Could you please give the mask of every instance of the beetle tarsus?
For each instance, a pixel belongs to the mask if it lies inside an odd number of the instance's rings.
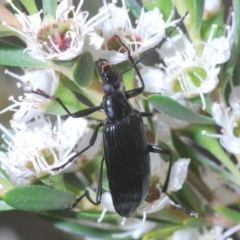
[[[167,193],[165,191],[165,193],[169,198],[174,206],[180,209],[184,212],[190,216],[197,218],[198,217],[198,213],[197,213],[194,211],[184,206],[183,206],[174,199]]]

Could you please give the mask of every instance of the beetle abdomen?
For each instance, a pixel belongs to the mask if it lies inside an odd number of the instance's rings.
[[[144,126],[141,114],[135,110],[125,118],[115,122],[106,122],[103,129],[104,151],[110,191],[112,195],[114,205],[116,212],[123,217],[127,217],[133,213],[139,206],[145,198],[149,188],[150,168],[150,159],[146,139]]]

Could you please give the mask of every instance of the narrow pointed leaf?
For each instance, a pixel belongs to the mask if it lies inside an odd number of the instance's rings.
[[[20,67],[39,68],[51,68],[52,64],[51,65],[51,61],[42,61],[35,59],[31,58],[25,50],[24,52],[24,48],[8,43],[4,41],[0,40],[0,63],[1,65],[14,66]]]
[[[7,204],[16,209],[30,211],[46,211],[51,210],[66,209],[70,207],[75,201],[75,196],[70,193],[56,190],[55,189],[43,186],[27,185],[28,186],[18,187],[13,189],[9,191],[5,194],[3,199]]]
[[[159,111],[164,113],[170,116],[186,122],[202,124],[214,124],[214,120],[210,118],[199,114],[194,112],[170,98],[169,97],[157,94],[153,94],[148,97],[148,98],[150,102],[153,106],[155,108]]]
[[[196,227],[200,228],[201,227],[206,226],[208,225],[208,221],[206,219],[202,218],[187,218],[189,219],[185,219],[183,222],[183,224],[189,227]]]
[[[54,17],[55,17],[56,13],[57,5],[57,1],[55,0],[42,0],[43,8],[44,17],[46,15],[50,15]]]
[[[178,152],[181,157],[185,158],[187,157],[191,159],[190,166],[190,167],[199,177],[199,171],[196,165],[196,161],[208,167],[214,171],[222,177],[229,181],[235,181],[232,175],[220,166],[213,161],[212,160],[210,155],[209,157],[209,154],[204,155],[203,153],[199,151],[200,147],[200,146],[196,144],[194,144],[194,146],[188,145],[183,142],[176,134],[172,134],[172,139],[174,146]],[[206,193],[206,189],[203,189],[203,192]],[[200,184],[203,186],[202,182]],[[195,146],[195,145],[196,145],[196,149]]]
[[[38,9],[34,0],[21,0],[22,3],[25,7],[29,13],[30,15],[34,14],[38,12]]]
[[[163,15],[163,19],[166,21],[169,17],[173,9],[173,5],[171,0],[142,0],[143,6],[149,11],[154,9],[155,7],[158,8]]]
[[[157,239],[163,239],[159,237],[161,237],[172,234],[175,231],[180,230],[184,228],[184,226],[180,225],[175,225],[177,226],[166,227],[156,231],[152,231],[145,235],[144,236],[142,239],[145,240],[151,239],[155,237],[157,237]]]
[[[62,76],[61,75],[59,83],[53,95],[53,97],[59,97],[63,103],[68,109],[71,113],[73,113],[88,107],[80,101],[77,98],[73,92],[65,86],[62,80]],[[49,113],[57,115],[67,115],[67,113],[58,102],[54,101],[51,101],[51,103],[47,105],[47,107],[45,111],[45,113]]]
[[[90,86],[93,80],[94,70],[94,62],[92,56],[89,52],[85,52],[80,55],[80,56],[76,61],[73,67],[72,72],[74,81],[81,87],[86,87]]]
[[[200,30],[202,22],[202,18],[204,6],[204,1],[200,0],[188,0],[184,1],[180,0],[172,0],[173,3],[177,9],[181,16],[185,15],[188,10],[189,14],[185,21],[184,21],[188,34],[193,42],[199,41],[201,39],[200,36]]]
[[[130,10],[134,16],[134,17],[138,19],[140,15],[142,8],[142,6],[135,0],[126,0],[125,2],[127,6]]]
[[[200,31],[202,20],[203,11],[204,7],[204,1],[202,0],[186,0],[186,4],[189,10],[190,16],[190,18],[196,31]]]
[[[193,171],[199,176],[200,176],[200,174],[198,166],[196,163],[195,158],[195,153],[194,149],[190,146],[185,144],[174,132],[173,130],[171,133],[171,137],[175,148],[181,157],[182,158],[191,158],[190,164],[189,167]]]
[[[0,24],[0,38],[8,36],[13,36],[14,34],[15,33],[4,26]],[[1,8],[1,4],[0,6]],[[0,13],[1,15],[1,11]],[[1,45],[0,47],[1,49]]]
[[[222,7],[219,11],[210,17],[203,21],[201,29],[201,34],[202,38],[206,40],[207,41],[209,37],[211,32],[212,32],[212,27],[215,25],[218,27],[215,29],[214,30],[213,38],[220,37],[224,35],[224,27],[225,29],[224,22],[224,8]]]
[[[103,240],[107,239],[111,240],[112,239],[117,239],[113,237],[113,231],[105,230],[101,228],[101,224],[99,228],[96,227],[98,222],[94,221],[90,222],[86,222],[86,220],[80,218],[76,221],[75,219],[71,219],[59,217],[48,215],[42,215],[41,213],[40,217],[52,223],[56,227],[64,231],[69,232],[69,233],[92,238],[103,239]],[[95,227],[89,227],[90,223],[91,224]],[[119,233],[118,229],[117,231],[116,229],[115,233]],[[127,238],[120,238],[123,239],[129,239],[129,237]]]
[[[225,75],[223,79],[228,79],[231,77],[232,77],[234,69],[239,58],[240,44],[240,1],[238,0],[234,0],[232,1],[233,5],[233,12],[234,10],[233,21],[235,26],[234,33],[232,40],[233,41],[231,49],[231,56],[228,62],[227,63],[225,70]],[[225,85],[227,82],[228,81],[225,81]]]
[[[208,151],[219,160],[228,171],[233,175],[233,179],[235,179],[235,181],[238,185],[240,182],[240,173],[238,169],[237,169],[235,165],[229,157],[227,153],[224,151],[219,142],[217,138],[210,137],[206,135],[203,134],[204,131],[208,133],[213,134],[215,133],[215,129],[211,126],[203,125],[192,125],[185,129],[185,134],[187,134],[190,139],[200,146]]]
[[[240,212],[235,210],[224,207],[214,207],[215,210],[222,215],[230,219],[235,222],[240,223]]]

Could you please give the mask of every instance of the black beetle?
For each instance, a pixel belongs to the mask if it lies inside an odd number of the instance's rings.
[[[100,106],[96,106],[73,113],[70,112],[59,98],[52,98],[40,90],[31,91],[56,101],[62,106],[69,115],[75,118],[84,117],[98,110],[103,109],[107,117],[106,122],[100,122],[95,129],[91,138],[88,146],[74,156],[66,163],[60,167],[52,169],[54,171],[60,170],[73,161],[76,157],[84,152],[92,146],[96,140],[99,128],[103,126],[104,155],[100,164],[98,184],[96,194],[96,201],[92,200],[87,189],[82,196],[78,198],[74,206],[85,196],[92,204],[97,205],[101,204],[102,188],[102,171],[104,159],[106,163],[108,182],[115,210],[121,217],[129,217],[140,205],[145,199],[149,190],[150,180],[150,152],[168,155],[170,158],[169,166],[165,182],[161,191],[168,195],[175,205],[190,215],[196,216],[196,213],[191,210],[184,207],[177,203],[167,194],[167,190],[171,171],[172,160],[172,156],[169,150],[153,145],[147,143],[144,125],[142,118],[151,116],[151,113],[140,112],[133,108],[128,99],[136,96],[140,94],[144,91],[144,82],[136,65],[140,60],[146,56],[154,49],[161,46],[166,39],[165,38],[157,45],[143,56],[142,58],[135,62],[130,54],[130,50],[123,44],[118,36],[115,36],[119,42],[127,51],[129,60],[133,65],[124,72],[128,71],[129,69],[134,68],[141,82],[141,87],[130,90],[124,92],[120,90],[120,85],[118,77],[123,73],[117,75],[106,59],[99,59],[99,66],[103,83],[103,88],[104,94],[103,101]],[[176,28],[177,26],[166,36],[168,37]]]

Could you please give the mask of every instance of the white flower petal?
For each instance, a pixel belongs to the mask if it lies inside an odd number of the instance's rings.
[[[230,122],[230,118],[228,112],[228,111],[224,105],[223,104],[213,103],[212,108],[212,114],[213,118],[218,125],[223,127],[227,127],[228,126]]]
[[[110,193],[108,192],[106,192],[102,194],[101,204],[109,211],[114,212],[116,212],[114,207],[113,204],[112,197]]]
[[[140,73],[143,79],[145,86],[145,91],[148,92],[155,93],[159,93],[161,88],[163,87],[163,85],[164,75],[160,69],[158,69],[151,67],[145,67],[140,70]],[[140,83],[140,80],[139,81]]]
[[[234,111],[240,111],[240,86],[234,86],[234,87],[231,92],[229,98],[229,103],[231,107],[233,110]]]
[[[173,234],[173,240],[194,240],[192,239],[198,240],[199,238],[199,234],[200,236],[198,229],[190,228],[188,229],[184,229],[176,231]]]
[[[182,186],[185,181],[187,176],[188,166],[190,162],[190,159],[180,159],[174,163],[171,170],[170,182],[169,183],[168,191],[176,191],[182,188]]]
[[[56,10],[56,19],[67,19],[68,17],[69,9],[72,5],[72,0],[62,0],[59,4]]]
[[[240,137],[236,138],[238,137],[223,135],[222,136],[219,140],[220,140],[221,145],[229,152],[235,154],[240,154]]]

